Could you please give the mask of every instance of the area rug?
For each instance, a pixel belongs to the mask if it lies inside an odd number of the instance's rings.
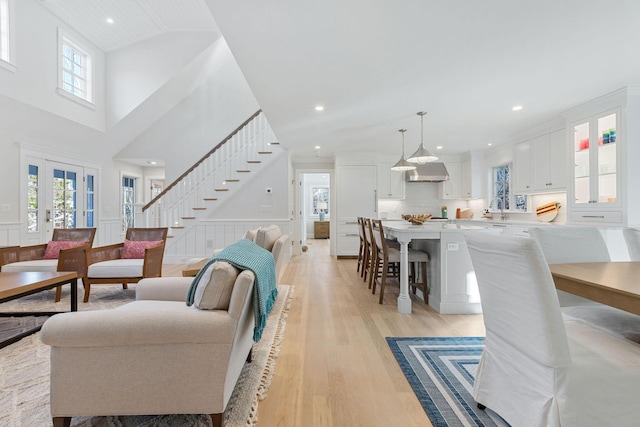
[[[473,382],[484,346],[482,337],[464,337],[460,338],[444,337],[427,337],[397,338],[387,337],[387,342],[407,379],[434,427],[480,426],[495,427],[504,427],[509,425],[490,409],[483,411],[478,408],[472,396]]]
[[[34,334],[0,350],[0,426],[25,427],[43,427],[51,425],[49,405],[49,389],[50,349],[39,341],[39,334]],[[245,365],[229,403],[225,415],[225,426],[230,427],[251,426],[257,423],[258,402],[265,398],[274,370],[285,328],[287,315],[294,290],[294,286],[278,285],[279,295],[270,315],[261,340],[254,347],[251,363]],[[72,426],[87,427],[171,427],[179,426],[211,427],[211,420],[207,414],[184,415],[126,416],[118,417],[78,417],[72,419]],[[78,303],[79,311],[112,308],[135,299],[135,288],[125,290],[116,286],[97,286],[92,289],[90,303]],[[67,310],[69,303],[68,289],[61,302],[53,303],[53,293],[44,292],[1,305],[4,311],[25,309],[21,305],[28,303],[30,310],[60,310],[60,303]]]

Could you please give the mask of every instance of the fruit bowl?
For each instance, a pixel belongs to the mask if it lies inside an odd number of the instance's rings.
[[[402,218],[407,221],[411,223],[416,225],[420,225],[431,218],[433,216],[430,214],[402,214]]]

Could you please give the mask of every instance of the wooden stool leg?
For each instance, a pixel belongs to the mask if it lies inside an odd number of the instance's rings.
[[[427,265],[426,261],[421,263],[422,267],[422,285],[423,297],[425,304],[428,304],[428,286],[427,269]]]
[[[90,283],[87,283],[83,281],[84,291],[84,295],[83,302],[86,303],[87,303],[89,299],[90,289]]]
[[[56,291],[55,302],[59,302],[61,299],[62,287],[60,286],[59,285],[56,289]]]

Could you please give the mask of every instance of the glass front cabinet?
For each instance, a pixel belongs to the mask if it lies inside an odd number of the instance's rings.
[[[607,222],[616,223],[622,221],[621,213],[614,210],[620,207],[620,175],[619,171],[620,159],[620,145],[619,141],[620,115],[619,109],[614,109],[573,122],[569,128],[573,133],[573,139],[571,147],[574,168],[573,177],[573,197],[571,202],[575,212],[572,219],[578,222]],[[600,212],[588,212],[598,210]]]
[[[605,115],[595,117],[573,126],[574,138],[573,146],[575,169],[574,179],[575,183],[574,203],[578,205],[587,203],[594,204],[606,204],[617,203],[617,141],[617,121],[618,113],[612,112]]]

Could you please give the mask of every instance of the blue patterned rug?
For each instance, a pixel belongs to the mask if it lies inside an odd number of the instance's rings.
[[[478,408],[472,396],[474,378],[484,346],[482,337],[430,337],[398,338],[386,337],[387,341],[394,355],[412,388],[434,427],[474,426],[501,427],[509,425],[491,410],[482,411]]]

